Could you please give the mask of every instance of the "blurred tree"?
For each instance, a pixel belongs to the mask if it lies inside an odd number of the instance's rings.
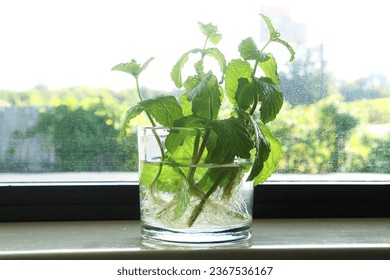
[[[358,121],[359,120],[347,113],[340,113],[337,108],[335,104],[325,105],[325,106],[321,108],[319,120],[318,138],[320,141],[321,145],[325,145],[330,152],[330,161],[331,167],[329,171],[332,172],[340,172],[340,167],[346,162],[346,157],[345,146],[350,132],[358,125]]]
[[[340,92],[344,98],[345,101],[349,102],[364,99],[372,99],[377,98],[386,97],[390,96],[390,91],[389,84],[386,77],[380,74],[373,74],[367,77],[361,78],[351,83],[343,83],[340,88]]]
[[[50,143],[54,144],[54,148],[56,159],[56,163],[54,169],[60,171],[97,171],[101,170],[110,171],[128,170],[137,168],[135,137],[131,136],[131,141],[118,142],[117,138],[119,131],[103,116],[98,116],[94,110],[85,110],[81,108],[73,109],[67,106],[63,106],[54,107],[45,112],[41,113],[37,124],[29,133],[30,135],[43,134]]]
[[[294,106],[300,104],[304,105],[308,104],[312,104],[322,99],[328,95],[328,90],[329,76],[326,70],[326,63],[323,57],[323,44],[316,48],[302,49],[301,56],[295,59],[287,72],[281,72],[280,75],[281,82],[280,87],[285,94],[285,100]]]

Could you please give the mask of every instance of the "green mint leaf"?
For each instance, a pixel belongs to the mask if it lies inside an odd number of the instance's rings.
[[[195,87],[192,91],[188,93],[188,100],[192,102],[192,112],[194,116],[202,117],[210,120],[217,118],[221,105],[222,94],[217,80],[215,76],[211,74],[207,74],[205,78],[201,81],[199,85]]]
[[[225,73],[226,69],[226,63],[225,56],[216,48],[209,48],[204,51],[204,55],[212,57],[217,61],[220,67],[220,70],[222,74],[222,77]]]
[[[190,197],[189,186],[186,180],[184,179],[186,178],[184,174],[182,176],[182,186],[179,193],[174,211],[174,219],[178,219],[183,216],[183,215],[186,211],[188,206],[189,206]]]
[[[239,78],[238,83],[237,93],[236,94],[235,99],[237,103],[238,108],[241,109],[245,111],[246,110],[253,104],[255,95],[254,97],[255,90],[254,85],[250,82],[249,82],[247,78]]]
[[[290,53],[290,58],[289,62],[292,62],[295,58],[295,52],[294,50],[289,43],[279,38],[278,38],[273,41],[279,43],[283,45],[287,48]]]
[[[222,147],[215,147],[225,152],[228,151],[232,152],[235,156],[246,159],[250,158],[250,152],[253,147],[253,143],[251,135],[248,130],[246,124],[243,119],[233,118],[222,120],[215,120],[210,123],[211,127],[221,141]]]
[[[125,137],[126,135],[126,129],[132,119],[139,115],[143,110],[143,107],[138,104],[128,109],[125,115],[125,118],[122,124],[120,131],[120,137]]]
[[[264,166],[264,162],[268,159],[270,152],[270,145],[256,122],[253,118],[254,117],[250,116],[250,120],[255,134],[255,144],[256,152],[254,161],[252,167],[251,171],[247,179],[247,181],[251,181],[255,179],[260,173],[263,170]]]
[[[152,60],[154,60],[154,57],[149,58],[141,67],[141,70],[144,71]]]
[[[217,45],[220,41],[222,39],[222,35],[218,33],[218,27],[215,25],[210,24],[212,23],[206,24],[204,24],[200,22],[198,22],[199,27],[202,33],[207,37],[209,41],[215,45]]]
[[[154,179],[158,173],[160,167],[159,164],[148,164],[144,162],[141,162],[139,178],[139,184],[146,187],[151,187],[152,183],[153,183]]]
[[[266,54],[270,57],[269,58],[268,60],[264,62],[260,62],[259,65],[263,71],[265,75],[271,79],[276,85],[280,85],[280,81],[279,76],[277,70],[277,64],[272,54]]]
[[[292,62],[295,58],[295,52],[291,46],[285,41],[279,38],[280,37],[280,33],[274,28],[272,23],[270,19],[266,16],[262,14],[261,15],[265,22],[268,28],[269,32],[269,42],[275,42],[279,43],[283,45],[287,48],[290,53],[290,62]]]
[[[187,94],[183,94],[179,97],[179,101],[180,103],[182,108],[182,112],[184,116],[188,116],[192,114],[192,108],[190,100],[189,102],[188,99]]]
[[[194,141],[195,137],[192,130],[177,130],[172,132],[167,136],[165,145],[168,151],[166,156],[166,160],[170,162],[174,162],[175,164],[186,165],[192,164],[192,159],[194,147]]]
[[[205,75],[204,69],[203,60],[200,60],[194,64],[194,69],[195,67],[197,77],[200,77],[198,78],[203,79]]]
[[[239,46],[239,50],[241,57],[245,60],[253,60],[260,61],[260,62],[268,60],[269,58],[266,54],[259,50],[258,50],[257,46],[253,40],[252,38],[247,38],[241,42]]]
[[[174,96],[161,96],[155,98],[142,101],[139,103],[150,116],[151,116],[160,124],[167,127],[172,127],[175,120],[179,119],[183,116],[181,107]]]
[[[200,128],[198,129],[206,128],[208,124],[208,121],[203,118],[198,117],[194,116],[185,116],[179,119],[174,122],[174,127],[185,128]]]
[[[182,69],[187,61],[188,61],[189,55],[192,53],[200,53],[203,51],[200,49],[194,49],[190,51],[185,53],[182,55],[174,66],[171,72],[171,78],[177,88],[181,88],[183,85],[182,73]]]
[[[253,70],[248,62],[240,59],[236,59],[234,60],[233,60],[227,65],[225,79],[225,86],[226,94],[229,99],[229,100],[233,105],[237,105],[236,96],[235,98],[238,87],[240,77],[241,78],[245,78],[251,81],[251,77]]]
[[[168,192],[174,192],[181,191],[181,187],[184,185],[183,181],[184,179],[180,171],[179,173],[177,167],[169,165],[164,164],[161,171],[160,175],[155,183],[155,185],[159,191]],[[150,182],[147,186],[151,186],[150,178],[154,179],[159,167],[157,164],[152,164],[151,167],[144,169],[140,176],[140,184]]]
[[[282,146],[279,140],[273,136],[270,130],[266,125],[259,123],[258,124],[263,134],[267,140],[270,145],[270,149],[271,149],[268,159],[265,161],[264,166],[262,170],[259,175],[258,174],[254,180],[254,184],[255,186],[264,182],[275,172],[276,168],[276,167],[282,156]]]
[[[207,151],[207,156],[205,160],[205,163],[211,163],[216,164],[221,163],[230,162],[234,159],[234,155],[232,154],[230,150],[224,151],[222,148],[223,144],[222,143],[223,140],[219,138],[219,137],[211,128],[210,130],[210,134],[206,145]]]
[[[202,80],[199,80],[197,76],[189,76],[186,81],[185,81],[183,85],[187,93],[192,91],[196,86],[198,86],[201,81]]]
[[[140,73],[146,69],[149,64],[154,58],[155,57],[152,57],[146,61],[143,65],[137,63],[136,60],[132,59],[131,62],[127,63],[121,63],[113,67],[111,70],[115,70],[124,72],[130,74],[136,78],[140,75]]]
[[[171,133],[166,137],[165,145],[168,151],[173,155],[177,149],[184,144],[187,137],[191,137],[200,136],[201,128],[206,127],[206,123],[204,119],[192,116],[187,116],[179,119],[174,122],[173,127],[178,128],[183,128],[181,129],[177,129],[171,130]],[[193,145],[192,143],[192,148],[188,147],[184,148],[184,152],[188,152],[189,157],[187,158],[191,159],[191,156]],[[184,128],[199,128],[199,130],[192,130],[194,129],[187,130]],[[175,159],[178,155],[174,155]],[[198,133],[198,135],[194,134]],[[187,141],[190,142],[192,141]]]
[[[269,41],[273,41],[272,40],[279,37],[280,35],[280,33],[275,30],[271,21],[266,15],[262,14],[260,14],[265,22],[268,28],[269,32]]]
[[[258,96],[259,101],[261,102],[260,113],[260,119],[265,123],[269,122],[275,119],[281,108],[283,104],[283,99],[284,95],[282,91],[278,87],[270,78],[266,77],[256,78],[254,76],[253,81],[254,85],[255,85]]]

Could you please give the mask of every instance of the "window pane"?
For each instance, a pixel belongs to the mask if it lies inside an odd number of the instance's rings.
[[[148,0],[144,1],[109,0],[87,1],[44,1],[15,0],[0,2],[0,35],[3,43],[0,48],[0,182],[47,181],[67,180],[75,182],[92,180],[107,181],[133,181],[138,166],[135,128],[141,124],[147,124],[147,118],[142,115],[131,123],[130,132],[124,140],[119,140],[118,136],[124,112],[138,101],[134,82],[127,74],[110,71],[114,65],[135,58],[142,63],[152,56],[157,57],[140,77],[141,93],[145,98],[168,93],[180,95],[169,75],[174,64],[184,52],[203,45],[203,36],[198,29],[198,21],[217,24],[223,36],[219,49],[225,54],[227,61],[240,57],[236,47],[245,38],[252,37],[260,47],[267,41],[268,32],[258,13],[266,14],[285,40],[290,42],[296,51],[295,62],[289,63],[289,52],[275,44],[270,44],[266,49],[273,52],[278,62],[282,89],[285,94],[285,103],[277,119],[270,124],[271,130],[283,143],[284,155],[272,180],[283,180],[294,175],[315,175],[319,178],[342,178],[322,174],[354,174],[347,178],[377,178],[388,181],[390,172],[390,74],[386,61],[390,61],[385,28],[390,24],[385,1],[372,0],[369,6],[363,1],[348,2],[332,1],[266,1],[244,0],[239,2],[198,0],[193,2]],[[220,71],[212,63],[212,71]]]

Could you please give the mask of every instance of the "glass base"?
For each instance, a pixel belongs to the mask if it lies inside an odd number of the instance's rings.
[[[193,244],[216,243],[233,242],[249,240],[251,236],[251,226],[247,225],[233,228],[223,229],[212,229],[214,230],[200,229],[193,230],[183,229],[184,230],[176,229],[164,228],[143,224],[141,231],[143,239],[155,241],[160,241],[176,243]]]

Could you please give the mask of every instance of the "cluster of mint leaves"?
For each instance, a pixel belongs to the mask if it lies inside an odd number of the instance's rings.
[[[243,40],[238,47],[241,58],[231,60],[227,65],[224,55],[217,47],[207,47],[209,42],[216,46],[222,38],[216,25],[199,23],[200,30],[206,37],[203,48],[195,48],[183,54],[174,66],[171,73],[171,77],[177,88],[184,89],[184,93],[180,96],[179,100],[173,96],[160,96],[144,100],[140,91],[138,79],[140,75],[154,58],[153,57],[142,64],[138,64],[134,59],[130,62],[116,65],[111,69],[122,71],[131,74],[135,79],[140,102],[127,111],[121,132],[123,136],[130,121],[144,111],[153,127],[158,125],[169,128],[192,128],[201,129],[205,131],[196,142],[196,147],[192,146],[192,166],[196,166],[202,157],[204,163],[220,164],[233,163],[237,158],[250,160],[252,164],[247,181],[254,181],[255,185],[261,184],[276,170],[276,166],[282,155],[281,142],[273,136],[267,124],[276,118],[283,104],[283,93],[279,87],[280,81],[277,70],[277,63],[272,53],[266,53],[264,48],[273,42],[279,43],[288,48],[291,55],[290,61],[294,60],[294,50],[288,43],[280,38],[280,33],[275,29],[267,16],[261,15],[269,29],[269,39],[262,49],[258,48],[254,40],[250,38]],[[188,225],[191,226],[199,214],[205,202],[217,187],[224,187],[227,193],[235,179],[234,175],[222,169],[209,169],[197,183],[194,178],[196,167],[191,167],[186,173],[177,166],[174,170],[187,180],[189,190],[200,197],[201,201],[189,218]],[[176,151],[181,147],[185,148],[187,133],[178,134],[169,137],[165,144],[166,152],[159,141],[162,162],[158,171],[150,184],[155,184],[158,180],[163,168],[164,161],[175,162]],[[198,55],[199,59],[194,65],[195,74],[184,78],[182,71],[190,56]],[[233,108],[229,118],[222,119],[218,118],[224,96],[228,98]],[[205,72],[205,57],[211,57],[217,61],[221,74],[218,78],[212,71]],[[264,75],[255,75],[259,67]],[[202,182],[208,182],[206,186],[201,186]]]

